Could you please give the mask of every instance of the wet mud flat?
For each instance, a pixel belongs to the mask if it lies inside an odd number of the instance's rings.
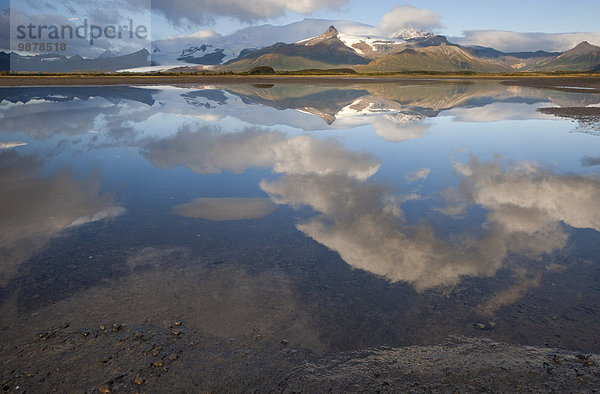
[[[565,91],[590,93],[600,91],[600,76],[583,76],[579,77],[565,76],[563,77],[526,77],[510,78],[500,82],[504,85],[509,86],[517,86],[541,88],[548,88]],[[577,88],[583,88],[578,90]]]
[[[582,128],[588,128],[595,132],[600,132],[600,107],[547,107],[545,108],[539,108],[538,111],[542,113],[556,116],[565,119],[576,121],[580,124]]]
[[[599,354],[583,354],[562,349],[510,345],[483,339],[452,337],[442,344],[430,346],[381,347],[352,352],[335,353],[318,356],[296,347],[287,340],[275,341],[263,340],[259,334],[253,337],[235,337],[224,340],[209,338],[187,328],[184,322],[175,321],[169,327],[150,323],[136,326],[116,323],[83,329],[71,327],[67,324],[44,331],[32,338],[24,338],[22,343],[4,344],[0,350],[0,382],[4,392],[199,392],[325,392],[395,392],[399,391],[424,392],[439,391],[484,392],[591,392],[600,386]]]

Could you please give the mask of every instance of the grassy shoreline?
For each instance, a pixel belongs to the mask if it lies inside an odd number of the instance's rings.
[[[458,81],[496,81],[512,85],[548,87],[553,87],[558,83],[563,84],[576,83],[578,86],[600,88],[600,74],[473,74],[451,73],[399,73],[397,74],[345,74],[333,75],[329,74],[321,75],[312,74],[256,75],[238,74],[228,75],[206,74],[111,74],[67,74],[45,75],[0,75],[0,86],[8,87],[13,86],[49,86],[88,85],[145,85],[168,84],[222,84],[239,83],[262,84],[287,83],[380,83],[384,82],[411,83],[421,80]]]

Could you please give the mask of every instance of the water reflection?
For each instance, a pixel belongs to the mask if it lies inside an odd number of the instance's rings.
[[[185,87],[108,87],[6,88],[0,89],[1,110],[0,132],[22,132],[37,138],[46,138],[53,135],[74,135],[101,128],[116,138],[134,132],[133,125],[142,123],[158,112],[183,118],[217,122],[230,118],[236,119],[247,125],[273,126],[284,125],[307,131],[330,129],[351,129],[368,125],[374,128],[379,136],[390,142],[399,142],[423,137],[432,124],[429,120],[444,112],[459,121],[474,122],[485,122],[515,119],[534,119],[546,116],[534,110],[540,106],[583,107],[600,104],[600,94],[557,91],[520,87],[506,87],[498,84],[441,82],[433,83],[416,82],[408,85],[374,84],[354,85],[342,88],[323,85],[241,85]]]
[[[380,162],[366,154],[346,151],[339,142],[334,139],[323,141],[307,136],[297,136],[289,137],[283,133],[253,128],[234,133],[227,133],[218,128],[206,126],[194,131],[189,125],[184,127],[173,137],[150,141],[145,145],[144,154],[158,168],[169,168],[180,165],[184,165],[194,171],[201,174],[219,173],[225,169],[239,174],[252,167],[272,168],[275,173],[325,175],[335,173],[341,173],[360,179],[366,179],[377,171]]]
[[[392,185],[366,181],[379,170],[379,162],[374,157],[346,150],[334,140],[319,140],[306,136],[287,137],[282,133],[256,129],[233,133],[205,127],[193,132],[188,126],[172,137],[150,142],[144,153],[155,166],[166,168],[183,165],[200,174],[218,173],[224,170],[241,173],[253,167],[266,167],[283,176],[275,181],[262,181],[259,186],[275,203],[298,207],[307,206],[320,214],[296,225],[299,231],[338,253],[350,266],[384,277],[393,282],[402,281],[411,283],[420,291],[436,286],[456,284],[463,276],[492,276],[503,267],[509,254],[524,255],[532,259],[564,247],[569,239],[563,223],[576,228],[592,228],[599,231],[600,218],[589,210],[600,197],[600,181],[593,176],[560,175],[541,169],[532,162],[517,163],[503,170],[500,159],[483,163],[474,158],[466,163],[455,163],[455,170],[461,181],[460,186],[442,191],[449,203],[437,210],[448,215],[459,216],[476,205],[488,211],[485,221],[469,225],[481,227],[475,235],[472,228],[445,238],[438,236],[435,229],[425,221],[412,225],[406,222],[402,204],[408,198],[418,200],[419,196],[405,196],[395,193]],[[214,218],[245,218],[244,207],[226,200],[199,201],[176,207],[176,212],[200,210],[196,217],[210,218],[207,211],[219,206]],[[426,179],[430,172],[429,168],[423,168],[407,178],[408,183]]]
[[[291,334],[305,346],[328,350],[442,339],[450,333],[465,334],[481,316],[498,319],[503,311],[532,301],[531,293],[548,295],[551,280],[576,299],[575,291],[564,284],[586,271],[594,279],[595,256],[600,220],[596,208],[599,197],[597,138],[569,133],[571,124],[536,111],[537,106],[590,106],[600,102],[599,94],[507,87],[493,83],[421,82],[405,84],[367,84],[352,86],[256,85],[90,88],[24,88],[2,91],[0,107],[1,280],[0,299],[7,303],[12,291],[20,294],[15,317],[45,307],[46,316],[68,316],[72,307],[131,320],[182,318],[210,336],[244,336],[249,326],[271,331],[272,337]],[[104,232],[86,223],[103,221]],[[85,325],[86,315],[70,319]],[[70,284],[61,289],[54,281]]]
[[[269,199],[263,198],[197,198],[190,202],[175,206],[173,209],[176,214],[186,217],[195,218],[200,218],[217,221],[226,220],[241,220],[261,218],[270,214],[275,210],[276,206]]]
[[[98,174],[82,179],[75,179],[69,171],[63,170],[46,177],[42,174],[43,162],[35,157],[22,156],[13,150],[0,152],[0,199],[1,203],[0,208],[0,249],[2,260],[0,267],[0,284],[4,285],[13,274],[19,264],[37,253],[46,243],[51,238],[68,228],[117,216],[123,213],[124,209],[116,204],[110,194],[100,194],[100,180]]]

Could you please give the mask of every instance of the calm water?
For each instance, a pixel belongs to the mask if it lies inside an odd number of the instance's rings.
[[[538,113],[539,106],[600,106],[600,94],[512,87],[491,83],[422,82],[413,84],[315,85],[262,85],[30,88],[0,88],[0,337],[4,343],[34,336],[39,332],[67,322],[74,328],[114,323],[167,325],[181,319],[186,327],[214,339],[257,337],[278,341],[284,338],[299,348],[318,354],[387,345],[436,344],[451,335],[488,338],[516,344],[559,347],[590,352],[599,352],[600,285],[600,138],[591,126]]]

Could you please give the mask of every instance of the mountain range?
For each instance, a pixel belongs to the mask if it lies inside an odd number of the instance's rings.
[[[463,71],[482,72],[547,71],[600,71],[600,47],[592,45],[585,41],[565,52],[519,52],[507,53],[484,47],[465,47],[449,42],[445,37],[429,34],[403,41],[379,41],[379,49],[377,42],[355,39],[351,42],[332,25],[324,33],[316,37],[290,44],[279,43],[247,53],[222,65],[218,70],[235,71],[246,71],[255,67],[269,66],[276,70],[322,69],[331,68],[348,67],[362,73],[424,71],[451,72]]]
[[[204,71],[243,72],[254,68],[267,66],[277,70],[329,69],[347,68],[362,73],[426,71],[439,72],[509,72],[600,71],[600,48],[585,41],[564,52],[533,51],[529,52],[502,52],[490,47],[478,46],[461,46],[429,31],[409,27],[389,37],[375,27],[355,22],[307,19],[282,26],[264,25],[247,27],[224,37],[213,31],[204,31],[190,35],[153,41],[151,53],[145,49],[131,54],[117,55],[108,50],[93,60],[76,55],[69,57],[62,55],[42,54],[31,56],[0,52],[0,68],[22,71],[70,72],[75,71],[152,71],[173,69],[184,72]]]

